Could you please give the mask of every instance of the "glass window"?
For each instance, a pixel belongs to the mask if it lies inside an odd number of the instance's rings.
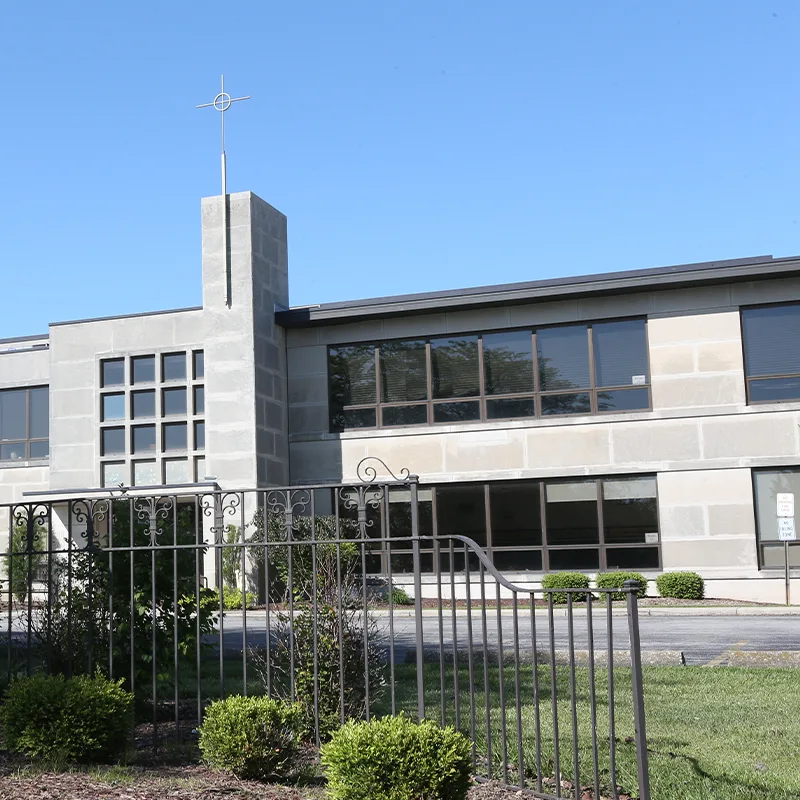
[[[658,569],[660,565],[658,547],[608,547],[606,551],[606,568],[611,569]]]
[[[518,418],[535,416],[535,402],[533,398],[514,398],[512,399],[487,399],[486,403],[487,415],[487,419]]]
[[[658,522],[655,478],[603,479],[602,484],[604,539],[606,543],[643,543],[652,544],[658,542]]]
[[[521,330],[483,335],[485,394],[490,395],[511,394],[533,392],[533,348],[531,330]]]
[[[371,428],[376,426],[376,408],[369,409],[334,409],[331,418],[331,429],[334,431],[341,431],[360,428]]]
[[[195,386],[193,389],[194,402],[193,400],[194,414],[204,414],[204,386]]]
[[[800,470],[785,470],[753,471],[754,480],[757,529],[759,543],[780,543],[781,549],[783,545],[779,538],[777,514],[777,494],[782,493],[791,493],[795,495],[796,513],[800,505]],[[762,562],[764,566],[768,566],[765,560],[766,550],[762,548]],[[799,544],[790,544],[790,549],[797,548]],[[781,555],[781,566],[784,559]]]
[[[748,380],[749,398],[750,402],[770,402],[800,400],[800,352],[794,345],[800,332],[800,304],[785,305],[743,309],[741,313],[745,363],[745,373]]]
[[[106,428],[102,430],[102,455],[118,454],[125,453],[125,429],[122,427],[116,427],[112,428]]]
[[[492,547],[521,547],[542,544],[540,497],[540,486],[538,482],[514,481],[506,483],[490,485],[489,494]]]
[[[166,354],[162,356],[162,380],[167,381],[186,380],[186,357],[184,353],[176,353],[174,354]]]
[[[597,490],[596,480],[589,481],[546,483],[546,525],[548,545],[586,544],[599,542]]]
[[[127,480],[125,466],[124,462],[111,462],[102,464],[102,486],[107,487],[123,485],[127,485]]]
[[[27,406],[28,402],[28,393],[26,389],[0,391],[0,440],[4,441],[15,440],[24,440],[28,438]]]
[[[131,358],[132,376],[133,384],[155,382],[155,356],[144,356],[135,357]]]
[[[550,549],[548,554],[550,571],[569,571],[573,570],[582,571],[591,570],[593,571],[599,569],[600,564],[599,557],[599,550],[591,548],[573,548],[569,549]]]
[[[49,441],[45,440],[38,441],[31,441],[29,444],[29,455],[30,459],[36,459],[47,458],[49,455]]]
[[[474,421],[480,419],[480,405],[478,401],[471,402],[437,403],[433,405],[433,417],[435,423],[451,423],[467,421]]]
[[[132,416],[134,419],[146,417],[155,417],[155,390],[148,390],[135,392],[131,393],[132,403]]]
[[[184,459],[169,459],[164,461],[164,482],[167,484],[185,484],[190,482],[189,469],[189,462]]]
[[[506,571],[541,571],[543,568],[542,550],[493,550],[492,555],[492,560],[494,564],[498,569]]]
[[[592,327],[592,336],[595,367],[595,380],[598,387],[618,387],[643,384],[648,383],[648,364],[645,319],[636,319],[602,323],[595,323]]]
[[[49,387],[38,387],[29,390],[30,413],[30,428],[29,435],[31,439],[41,439],[49,437]]]
[[[204,457],[195,458],[195,481],[199,482],[205,480],[206,470],[206,462]]]
[[[164,416],[177,415],[184,415],[187,413],[186,388],[176,388],[174,389],[164,389],[162,393],[162,413]]]
[[[443,399],[479,396],[478,336],[460,336],[431,340],[432,395],[434,399]]]
[[[132,429],[132,449],[134,453],[150,452],[155,450],[156,440],[155,425],[147,425],[145,426],[134,426]]]
[[[481,484],[448,487],[437,487],[436,496],[437,536],[460,535],[471,539],[484,548],[487,541],[484,496],[484,488]]]
[[[427,399],[428,395],[426,342],[422,341],[411,341],[407,342],[388,342],[381,345],[379,350],[381,385],[381,403],[397,403]]]
[[[125,396],[122,392],[118,394],[107,394],[102,396],[102,421],[119,420],[125,418]]]
[[[139,486],[155,485],[159,483],[156,460],[148,460],[146,461],[137,461],[133,463],[134,479],[134,485]]]
[[[187,424],[183,422],[181,423],[167,423],[162,426],[163,440],[163,450],[183,450],[187,449]]]
[[[375,346],[371,344],[329,348],[329,376],[332,405],[340,408],[345,406],[375,404],[377,400],[375,372]]]
[[[545,391],[586,388],[590,387],[590,376],[587,326],[581,325],[536,330],[540,390]]]
[[[125,384],[124,358],[105,360],[101,362],[101,383],[102,387],[121,385]]]
[[[194,435],[195,449],[198,450],[204,449],[205,443],[205,426],[204,422],[200,421],[194,423]]]
[[[541,399],[542,415],[587,414],[591,412],[591,399],[589,393],[577,393],[575,394],[564,394],[542,395]]]
[[[195,380],[204,378],[204,351],[200,350],[193,353],[193,374]]]
[[[0,444],[0,460],[4,461],[8,460],[9,461],[26,460],[26,442],[17,442],[12,444]]]
[[[407,406],[383,407],[381,411],[382,417],[382,423],[383,427],[410,425],[427,424],[427,405],[415,405],[413,406]]]
[[[646,387],[634,389],[603,391],[597,392],[598,407],[598,411],[617,412],[624,411],[645,410],[649,409],[650,402],[649,391]]]

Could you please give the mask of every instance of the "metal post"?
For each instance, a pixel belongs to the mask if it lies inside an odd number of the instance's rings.
[[[418,508],[418,476],[410,476],[411,507],[412,551],[414,579],[415,625],[416,629],[415,634],[417,677],[417,688],[418,716],[420,720],[424,719],[425,713],[424,690],[424,645],[423,630],[421,565]]]
[[[637,757],[637,772],[639,787],[639,800],[650,800],[649,770],[647,745],[646,736],[640,637],[639,632],[637,587],[638,581],[624,581],[624,587],[627,593],[627,611],[629,630],[635,734]]]
[[[790,575],[789,552],[789,541],[784,541],[785,565],[785,602],[788,607],[790,604]]]

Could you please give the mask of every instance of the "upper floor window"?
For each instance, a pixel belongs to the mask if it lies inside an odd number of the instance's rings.
[[[363,428],[643,410],[651,408],[645,319],[631,319],[619,321],[385,342],[329,347],[330,422],[332,431]]]
[[[0,391],[0,461],[22,461],[47,458],[49,454],[49,388],[45,387],[10,389]]]
[[[748,401],[752,403],[800,400],[800,351],[796,346],[800,332],[800,303],[743,309],[741,313]]]

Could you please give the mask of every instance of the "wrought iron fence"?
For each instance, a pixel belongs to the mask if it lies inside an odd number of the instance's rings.
[[[636,588],[547,590],[512,583],[498,571],[474,540],[458,535],[432,537],[420,534],[418,479],[407,474],[381,481],[374,467],[364,465],[355,485],[325,484],[235,492],[209,488],[151,492],[132,489],[26,502],[0,508],[0,529],[8,533],[8,547],[1,548],[0,651],[5,658],[5,680],[40,670],[68,674],[101,672],[124,682],[136,697],[137,714],[150,725],[154,744],[164,723],[192,727],[201,722],[206,703],[230,693],[261,693],[301,703],[306,710],[309,735],[318,744],[346,718],[402,713],[452,724],[471,738],[475,776],[530,788],[541,798],[618,797],[620,787],[648,800],[649,786]],[[433,550],[433,569],[423,575],[420,554]]]

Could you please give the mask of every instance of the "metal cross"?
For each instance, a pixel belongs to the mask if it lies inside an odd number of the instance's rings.
[[[233,103],[250,99],[250,96],[246,96],[233,98],[224,90],[224,75],[221,76],[221,92],[214,98],[213,102],[197,105],[196,108],[212,107],[221,113],[221,152],[222,160],[221,164],[222,168],[222,197],[226,196],[226,165],[225,142],[225,112],[230,108]]]

